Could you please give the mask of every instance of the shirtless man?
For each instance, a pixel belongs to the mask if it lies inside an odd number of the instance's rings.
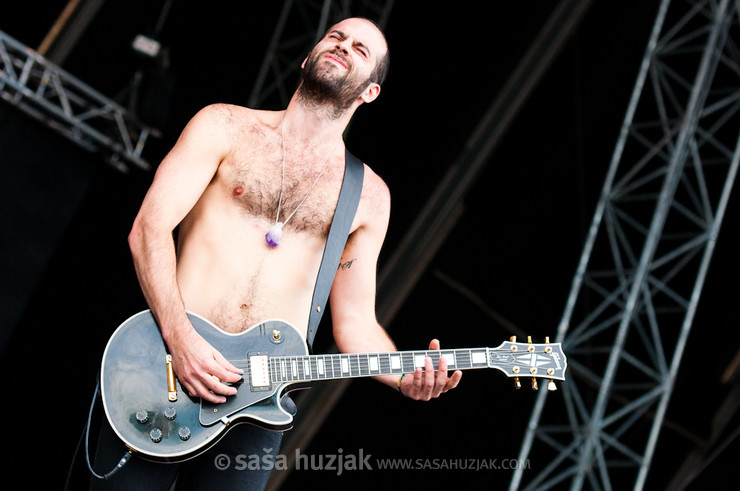
[[[342,134],[358,106],[377,99],[387,63],[387,44],[379,28],[365,19],[349,18],[333,26],[308,55],[303,65],[304,78],[285,111],[272,112],[227,105],[208,106],[195,115],[158,169],[130,233],[129,241],[141,287],[169,348],[178,379],[190,393],[218,404],[237,391],[224,382],[238,382],[242,374],[195,331],[186,316],[186,309],[206,318],[227,332],[241,332],[264,319],[279,318],[287,321],[306,334],[313,289],[344,172],[345,152]],[[337,271],[330,297],[334,340],[342,352],[395,351],[394,344],[375,318],[376,264],[386,231],[390,212],[390,194],[384,182],[366,166],[361,198],[342,260],[345,265]],[[442,357],[439,372],[419,370],[399,381],[398,374],[378,378],[414,400],[429,400],[458,385],[462,372],[456,371],[449,377]],[[285,222],[279,246],[269,247],[264,235],[277,221]],[[171,233],[179,225],[177,248]],[[439,349],[439,342],[433,339],[429,349]]]

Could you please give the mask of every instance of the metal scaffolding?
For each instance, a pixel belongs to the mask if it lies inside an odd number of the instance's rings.
[[[740,160],[739,132],[740,128],[740,3],[727,0],[690,1],[671,6],[669,0],[661,3],[570,292],[556,336],[568,355],[571,377],[554,397],[539,393],[523,442],[519,459],[528,459],[532,451],[550,463],[536,475],[515,470],[509,489],[544,489],[569,483],[571,488],[618,489],[644,487],[691,325]]]
[[[138,121],[124,108],[26,46],[0,31],[0,96],[7,101],[89,151],[99,154],[120,171],[127,171],[129,163],[147,170],[151,167],[142,157],[142,152],[149,137],[156,136],[157,131]]]

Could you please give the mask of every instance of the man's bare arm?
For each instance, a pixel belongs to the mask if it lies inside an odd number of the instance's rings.
[[[129,242],[141,288],[173,357],[174,368],[181,383],[190,393],[214,402],[224,402],[226,395],[233,395],[236,389],[223,384],[214,377],[227,382],[237,382],[240,378],[240,372],[198,334],[188,320],[176,277],[176,255],[173,234],[175,228],[193,207],[214,175],[228,151],[228,142],[223,129],[227,109],[222,106],[209,106],[198,113],[186,126],[176,144],[159,166],[152,184],[143,202],[129,235]]]
[[[366,205],[362,224],[354,231],[347,244],[330,295],[334,339],[341,352],[372,352],[395,351],[396,347],[385,330],[377,321],[375,309],[377,262],[387,229],[390,211],[390,196],[384,183],[374,174],[369,175],[370,181]],[[429,400],[457,386],[463,374],[457,370],[448,378],[446,361],[441,358],[438,372],[433,370],[431,358],[427,358],[425,371],[418,369],[409,377],[403,377],[399,388],[404,395],[417,400]],[[400,374],[376,377],[382,382],[393,387],[398,387]],[[428,349],[440,349],[439,340],[433,340]]]

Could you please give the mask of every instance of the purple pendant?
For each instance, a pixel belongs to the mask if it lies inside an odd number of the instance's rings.
[[[270,247],[274,247],[279,246],[282,235],[282,229],[284,224],[282,222],[278,222],[270,228],[265,236],[266,243]]]

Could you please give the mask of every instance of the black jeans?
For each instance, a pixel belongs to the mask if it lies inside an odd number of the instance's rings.
[[[263,490],[270,475],[269,465],[257,469],[248,464],[258,458],[260,462],[275,462],[282,439],[282,432],[266,430],[252,424],[237,424],[213,447],[196,458],[180,463],[158,463],[147,461],[134,455],[122,469],[107,481],[91,476],[90,490],[169,490],[176,480],[176,490],[216,490],[220,491],[243,490]],[[99,474],[108,473],[128,450],[103,417],[93,468]],[[295,404],[285,396],[282,403],[287,410],[294,412]],[[271,455],[271,459],[264,456]]]

